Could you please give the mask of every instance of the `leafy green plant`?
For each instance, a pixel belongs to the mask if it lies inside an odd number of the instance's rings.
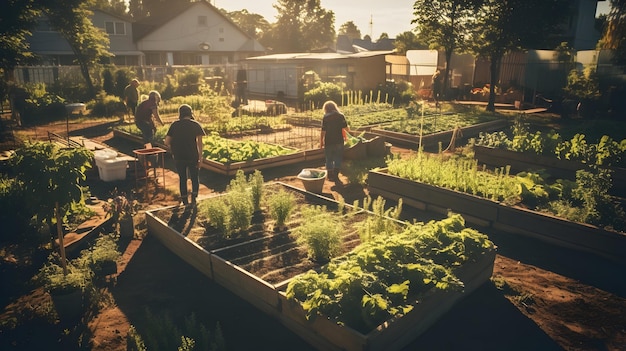
[[[43,284],[45,290],[52,294],[56,294],[61,295],[70,293],[77,290],[84,291],[90,286],[91,282],[92,271],[89,268],[69,262],[66,264],[67,274],[63,267],[58,263],[55,255],[51,255],[48,261],[39,271],[36,278],[39,282]]]
[[[340,247],[341,243],[342,223],[339,216],[325,210],[325,207],[309,205],[301,207],[302,217],[308,219],[298,227],[294,229],[293,233],[298,243],[306,245],[308,253],[312,260],[319,262],[327,262],[337,253]]]
[[[264,183],[264,179],[262,174],[259,170],[255,170],[252,174],[249,175],[248,182],[250,185],[251,197],[254,211],[261,211],[261,202],[263,197],[264,191],[263,185]]]
[[[282,189],[277,192],[269,196],[268,201],[269,212],[271,217],[276,221],[276,228],[283,228],[287,220],[295,208],[296,203],[293,195]]]
[[[432,221],[426,224],[415,223],[399,229],[393,235],[375,238],[360,245],[347,255],[334,259],[318,272],[310,271],[295,278],[289,283],[286,292],[287,298],[299,301],[309,319],[322,315],[340,324],[347,325],[365,334],[392,316],[401,316],[411,311],[413,303],[418,302],[424,294],[434,289],[447,290],[461,290],[464,284],[454,274],[451,267],[456,267],[478,259],[487,252],[492,251],[494,246],[487,236],[465,227],[463,218],[459,215],[451,214],[448,218],[442,221]]]
[[[121,253],[118,248],[119,235],[113,234],[105,234],[96,239],[94,245],[90,248],[82,251],[80,257],[77,259],[81,266],[91,269],[96,274],[102,272],[106,272],[108,265],[115,265],[117,260],[121,257]]]

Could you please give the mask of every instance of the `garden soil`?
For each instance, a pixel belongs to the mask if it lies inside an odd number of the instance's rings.
[[[481,230],[489,235],[498,248],[492,280],[464,299],[409,345],[405,350],[626,350],[626,275],[623,267],[594,256],[556,247],[532,240],[500,232]],[[88,326],[58,325],[36,321],[10,331],[3,329],[0,335],[0,350],[76,350],[63,334],[64,329],[71,334],[80,334],[86,349],[102,351],[126,351],[126,336],[132,324],[141,334],[153,319],[170,319],[180,327],[191,314],[212,331],[218,324],[229,350],[309,350],[310,346],[280,323],[210,280],[169,251],[146,232],[144,214],[135,216],[135,238],[126,243],[116,278],[99,289],[101,306],[90,311],[81,324]],[[112,129],[115,123],[93,123],[72,126],[70,134],[85,136],[130,155],[137,146],[113,136]],[[3,304],[0,319],[4,321],[50,303],[49,297],[40,289],[34,289]],[[142,187],[129,177],[124,181],[102,182],[92,170],[87,177],[92,194],[103,200],[115,190],[132,194],[135,189],[141,198]],[[143,203],[145,209],[177,204],[177,179],[170,158],[166,163],[166,191],[150,189],[150,203]],[[266,181],[275,180],[303,188],[296,176],[302,168],[323,167],[323,162],[283,166],[262,172]],[[367,196],[367,188],[359,185],[339,185],[326,181],[322,194],[336,199],[341,196],[349,203]],[[231,178],[201,170],[201,197],[223,192]],[[13,131],[23,138],[39,139],[47,137],[47,130],[65,134],[67,125],[60,123]],[[420,221],[441,218],[439,214],[427,213],[405,207],[403,217]],[[412,152],[394,147],[391,152]],[[3,270],[3,285],[8,277]],[[93,218],[94,224],[102,218]],[[5,262],[12,258],[3,256]],[[17,278],[30,279],[26,275]]]

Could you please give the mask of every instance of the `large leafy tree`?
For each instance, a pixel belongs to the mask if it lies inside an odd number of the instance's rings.
[[[409,50],[415,50],[428,49],[428,45],[420,40],[415,33],[410,31],[406,31],[397,35],[394,42],[394,45],[397,53],[404,55]]]
[[[488,111],[495,111],[495,87],[499,79],[499,68],[503,57],[507,52],[524,48],[553,48],[560,44],[554,41],[559,39],[546,34],[557,32],[564,20],[569,14],[569,0],[484,0],[483,4],[476,14],[476,26],[471,41],[472,50],[476,55],[488,58],[490,62],[490,95],[487,107]]]
[[[607,24],[601,42],[601,47],[613,50],[613,58],[615,63],[622,65],[626,65],[626,0],[611,0],[611,9],[607,17]]]
[[[0,2],[0,36],[0,72],[7,72],[16,66],[27,63],[34,59],[34,55],[29,49],[27,38],[31,35],[31,30],[35,25],[38,17],[40,5],[34,0],[5,0]]]
[[[305,52],[325,47],[330,45],[334,42],[335,36],[335,31],[334,26],[335,16],[333,11],[323,9],[320,4],[320,0],[277,0],[273,6],[278,11],[277,20],[272,27],[268,34],[260,42],[267,47],[271,47],[276,53],[289,52]]]
[[[243,10],[237,11],[227,12],[223,10],[220,10],[240,28],[249,35],[254,38],[260,38],[269,30],[270,26],[269,22],[262,16],[258,14],[248,12],[246,9],[241,9]]]
[[[51,24],[68,42],[73,51],[82,74],[85,80],[90,97],[94,97],[96,93],[90,74],[90,69],[97,64],[102,58],[111,56],[108,50],[109,44],[108,34],[94,26],[90,19],[94,14],[89,8],[94,4],[89,0],[58,0],[51,1],[51,5],[46,7],[43,11],[49,19]]]
[[[353,21],[348,21],[341,25],[338,31],[338,34],[343,35],[345,35],[352,40],[357,39],[361,39],[361,32]]]
[[[420,41],[427,43],[430,49],[435,50],[444,50],[446,65],[444,69],[444,95],[448,85],[448,74],[447,70],[450,65],[452,54],[456,51],[461,51],[465,49],[467,36],[471,32],[475,20],[474,16],[482,0],[416,0],[413,6],[413,11],[414,18],[411,23],[415,25],[415,30]]]

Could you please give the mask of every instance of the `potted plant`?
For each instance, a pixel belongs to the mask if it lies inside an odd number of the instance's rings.
[[[139,205],[136,200],[129,200],[125,195],[121,194],[108,199],[103,205],[103,207],[108,217],[112,218],[116,232],[123,238],[134,238],[134,228],[133,217],[135,213],[137,213]]]
[[[117,260],[121,257],[121,253],[118,249],[118,242],[119,236],[114,233],[110,233],[99,237],[92,248],[83,251],[81,257],[83,265],[91,269],[95,276],[101,277],[117,273]]]
[[[75,320],[81,316],[83,309],[83,302],[85,289],[90,285],[92,272],[87,268],[67,262],[65,269],[60,265],[50,260],[45,266],[40,269],[37,277],[51,297],[59,318],[63,320]]]

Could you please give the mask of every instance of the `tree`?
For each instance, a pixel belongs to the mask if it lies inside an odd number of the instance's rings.
[[[413,11],[414,19],[410,22],[416,25],[415,29],[419,40],[428,44],[429,48],[433,50],[443,50],[444,52],[446,65],[442,73],[444,77],[443,86],[444,97],[449,84],[448,80],[448,70],[453,52],[460,50],[463,51],[466,47],[466,37],[468,33],[472,33],[472,28],[475,13],[482,0],[454,0],[450,1],[438,0],[416,0],[413,6],[414,12]]]
[[[341,25],[339,29],[338,34],[342,35],[346,35],[350,40],[359,39],[361,39],[361,33],[360,31],[353,21],[348,21]]]
[[[121,16],[126,16],[127,6],[123,0],[95,0],[93,8],[96,9],[104,10],[113,14]]]
[[[35,0],[5,0],[0,3],[0,34],[0,68],[0,73],[8,72],[18,65],[24,64],[34,60],[34,56],[29,47],[27,37],[31,35],[31,30],[36,24],[39,12],[38,10],[39,6]]]
[[[86,82],[89,96],[93,98],[96,94],[90,74],[90,69],[98,63],[102,58],[112,56],[108,51],[109,41],[107,34],[93,25],[90,19],[94,13],[88,9],[92,4],[90,0],[58,0],[49,2],[51,3],[43,11],[49,19],[53,27],[60,32],[63,37],[67,40],[75,55],[82,74]]]
[[[626,31],[626,0],[611,0],[611,9],[607,17],[608,24],[607,22],[600,45],[603,48],[613,50],[613,61],[618,64],[622,65],[626,65],[626,38],[624,34]]]
[[[278,0],[273,6],[278,12],[277,21],[272,27],[268,34],[262,38],[261,42],[264,46],[273,48],[276,53],[286,52],[305,52],[325,47],[330,45],[334,42],[335,36],[334,24],[335,18],[334,12],[323,9],[320,4],[320,0]]]
[[[388,33],[384,32],[382,32],[379,37],[377,41],[379,41],[385,39],[389,39],[389,37]]]
[[[227,12],[221,9],[219,10],[230,19],[240,28],[247,34],[253,38],[260,38],[265,33],[269,30],[270,26],[269,22],[262,16],[258,14],[251,13],[244,9],[237,11]]]
[[[397,35],[394,42],[395,49],[398,54],[405,55],[408,50],[415,50],[428,49],[428,45],[421,41],[419,39],[416,34],[410,31],[406,31]]]
[[[475,15],[476,22],[474,34],[471,38],[471,49],[476,55],[485,57],[490,60],[490,94],[487,106],[487,111],[495,111],[495,87],[499,79],[499,69],[502,58],[509,51],[524,48],[541,48],[546,47],[555,48],[559,43],[552,42],[558,38],[547,36],[546,33],[556,33],[569,13],[569,0],[485,0],[480,9]]]

